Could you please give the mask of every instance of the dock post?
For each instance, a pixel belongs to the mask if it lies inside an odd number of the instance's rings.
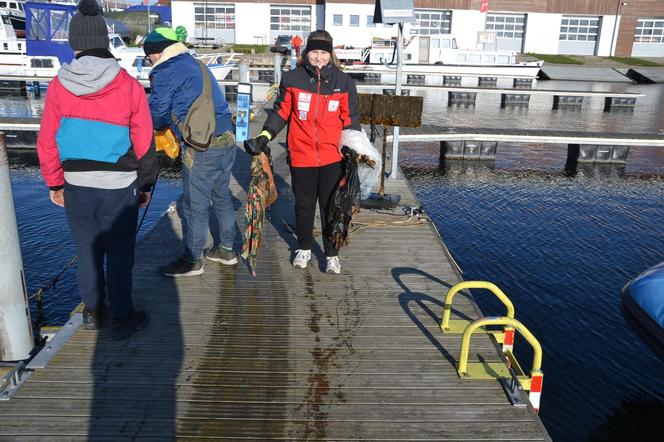
[[[34,82],[33,80],[33,91],[35,98],[40,98],[41,96],[40,85],[39,81],[35,80]]]
[[[274,55],[274,82],[275,84],[279,84],[281,79],[282,69],[281,65],[282,63],[282,56],[279,52],[275,52]]]
[[[580,151],[580,144],[568,144],[568,151],[567,158],[565,166],[565,172],[570,176],[575,176],[577,173],[578,162]]]
[[[0,269],[0,361],[15,361],[27,359],[33,347],[33,340],[26,287],[12,191],[10,177],[5,134],[0,131],[0,260],[1,264]]]
[[[449,144],[445,141],[441,141],[440,144],[439,160],[439,164],[438,166],[439,170],[444,171],[445,169],[446,158],[447,150],[447,144]]]
[[[250,69],[249,65],[245,62],[241,62],[238,67],[239,81],[241,83],[250,83]]]

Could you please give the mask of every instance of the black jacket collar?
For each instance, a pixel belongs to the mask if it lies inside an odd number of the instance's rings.
[[[92,49],[84,50],[77,54],[75,58],[78,59],[85,56],[91,56],[101,58],[115,58],[108,48],[94,48]]]
[[[331,60],[327,65],[320,69],[320,77],[323,82],[329,82],[333,74],[333,71],[335,68]],[[310,64],[306,58],[305,59],[303,65],[308,74],[315,78],[318,78],[318,68]]]

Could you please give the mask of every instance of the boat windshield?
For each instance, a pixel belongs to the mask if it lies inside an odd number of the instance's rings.
[[[110,39],[110,42],[113,48],[115,49],[124,47],[125,45],[123,41],[120,36],[115,36]]]

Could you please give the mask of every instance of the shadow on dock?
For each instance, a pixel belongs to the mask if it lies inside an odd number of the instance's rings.
[[[183,365],[183,339],[180,318],[180,297],[174,279],[158,276],[156,268],[145,267],[144,262],[161,264],[176,256],[175,249],[181,247],[181,241],[165,216],[154,230],[146,234],[137,247],[134,286],[134,301],[136,308],[149,310],[152,320],[150,326],[124,342],[112,341],[110,320],[106,318],[94,341],[94,353],[91,362],[92,399],[88,433],[90,441],[112,438],[126,438],[131,439],[145,435],[157,436],[162,440],[174,439],[176,434],[176,381]],[[78,380],[74,378],[72,388],[79,388]],[[78,335],[83,339],[91,334],[85,332]],[[87,347],[77,347],[82,351],[86,351]]]

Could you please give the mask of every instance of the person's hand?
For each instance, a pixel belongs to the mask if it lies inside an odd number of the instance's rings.
[[[347,158],[349,160],[353,161],[357,160],[358,154],[356,151],[349,147],[344,145],[341,149],[341,153],[343,157]]]
[[[150,191],[146,192],[139,191],[139,208],[145,208],[149,203],[151,199],[151,193]]]
[[[248,154],[253,156],[258,155],[262,152],[269,152],[269,148],[268,146],[269,140],[267,136],[263,135],[259,135],[258,137],[244,141],[244,146],[245,150]]]
[[[51,201],[56,205],[61,206],[59,207],[64,207],[64,189],[60,189],[58,190],[49,190],[49,193]]]

